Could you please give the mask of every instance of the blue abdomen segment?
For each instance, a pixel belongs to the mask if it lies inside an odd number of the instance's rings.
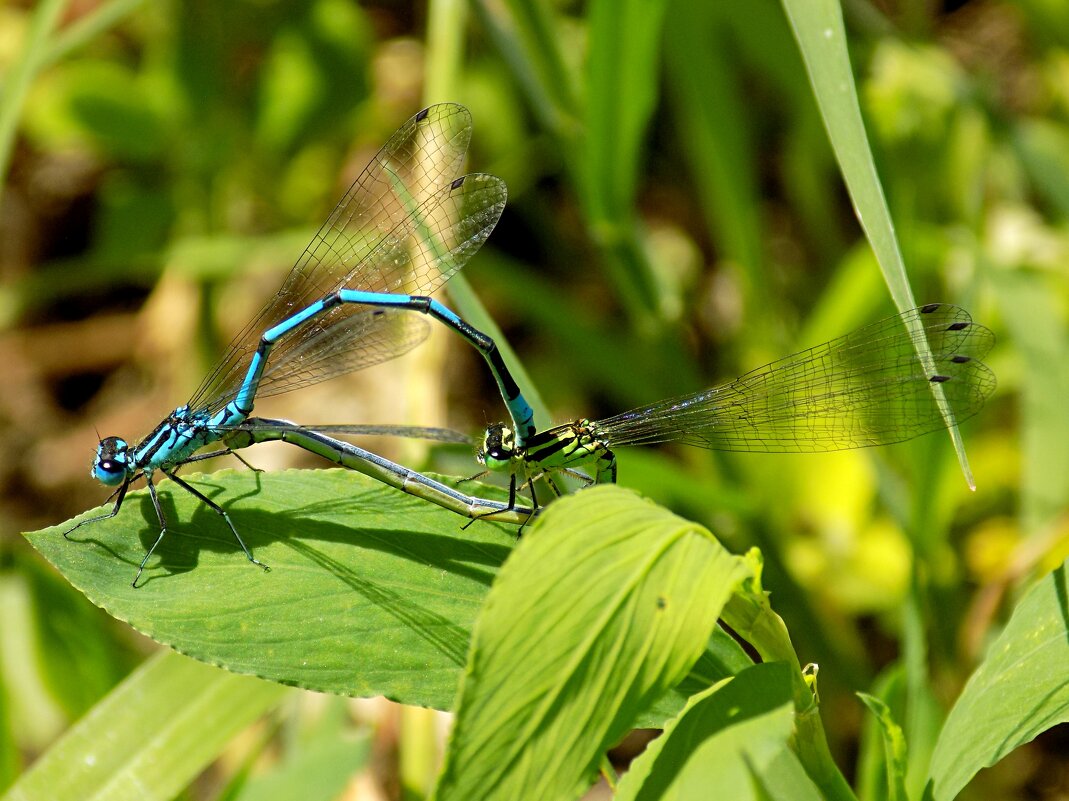
[[[416,311],[430,316],[446,324],[479,350],[488,364],[512,419],[520,446],[535,433],[533,412],[507,367],[493,339],[468,324],[445,306],[429,297],[342,289],[314,303],[277,324],[264,333],[242,384],[234,400],[227,408],[243,419],[251,412],[271,348],[280,339],[339,304],[352,303],[374,307]]]

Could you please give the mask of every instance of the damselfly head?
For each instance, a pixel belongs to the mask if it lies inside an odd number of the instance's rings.
[[[511,428],[501,422],[489,426],[486,430],[481,448],[477,454],[478,461],[492,471],[502,471],[508,469],[515,455],[515,435]]]
[[[106,486],[115,486],[121,483],[127,477],[129,468],[128,445],[126,441],[117,437],[107,437],[100,441],[91,470],[91,475]]]

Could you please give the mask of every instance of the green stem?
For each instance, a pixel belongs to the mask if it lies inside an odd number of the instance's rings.
[[[144,3],[144,0],[114,0],[99,6],[93,11],[59,32],[51,41],[44,54],[39,69],[49,66],[91,41],[99,35],[117,24]]]
[[[727,624],[756,649],[764,661],[785,661],[793,667],[796,726],[794,746],[799,759],[808,775],[821,790],[824,798],[833,801],[856,801],[856,797],[832,758],[823,726],[814,690],[807,684],[784,621],[772,610],[757,578],[752,587],[735,593],[721,612],[721,616]]]
[[[28,32],[24,50],[19,60],[15,62],[4,85],[4,90],[0,99],[0,192],[6,178],[21,112],[29,87],[45,62],[49,37],[65,7],[67,0],[42,0],[34,12]]]

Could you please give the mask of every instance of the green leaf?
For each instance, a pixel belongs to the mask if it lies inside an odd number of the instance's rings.
[[[590,44],[587,97],[585,108],[585,145],[581,171],[589,205],[588,214],[595,225],[634,225],[634,200],[643,144],[650,119],[658,99],[661,30],[666,2],[661,0],[597,0],[590,5]]]
[[[159,488],[161,503],[171,526],[135,590],[130,585],[139,562],[158,534],[158,525],[146,492],[130,493],[118,517],[78,529],[67,542],[61,535],[67,524],[27,535],[32,544],[93,602],[150,637],[194,657],[232,670],[318,690],[357,696],[383,695],[407,703],[448,709],[454,697],[473,622],[493,577],[515,541],[514,529],[481,521],[462,531],[463,518],[348,470],[291,470],[276,474],[225,471],[187,479],[225,508],[255,556],[272,568],[267,574],[247,562],[222,518],[167,480]]]
[[[68,0],[47,0],[36,5],[26,37],[24,49],[6,71],[3,90],[0,94],[0,189],[4,187],[25,100],[31,85],[46,61],[48,43],[54,27],[62,16]]]
[[[765,662],[782,662],[794,668],[794,704],[799,713],[796,718],[795,748],[806,773],[819,787],[824,799],[854,799],[853,794],[831,756],[818,707],[814,686],[815,672],[808,677],[800,666],[784,621],[772,608],[768,594],[762,587],[763,559],[759,549],[753,548],[744,556],[751,569],[738,591],[731,597],[722,612],[722,617],[735,633],[752,646]]]
[[[1014,346],[1016,369],[1020,374],[1020,432],[1016,438],[1020,451],[1020,507],[1021,529],[1026,532],[1040,531],[1062,519],[1069,499],[1069,483],[1065,479],[1069,466],[1069,416],[1065,412],[1065,401],[1069,393],[1069,334],[1050,282],[1040,270],[992,269],[992,289]],[[1042,380],[1025,380],[1031,376],[1042,376]]]
[[[566,140],[575,136],[578,129],[576,91],[574,74],[565,61],[562,45],[565,39],[549,4],[507,0],[500,2],[476,0],[474,10],[490,38],[527,96],[533,111],[544,127]]]
[[[708,643],[723,603],[748,572],[747,563],[725,551],[709,532],[617,486],[600,486],[560,500],[548,508],[501,571],[479,619],[459,697],[457,719],[437,793],[437,798],[520,798],[573,799],[590,783],[603,751],[625,733],[652,703],[683,678]]]
[[[907,751],[905,738],[902,729],[894,719],[890,707],[879,698],[865,693],[858,693],[859,697],[875,716],[880,728],[885,748],[885,761],[887,777],[887,790],[880,797],[885,797],[890,801],[907,801],[908,797],[905,785],[907,762]]]
[[[850,62],[841,9],[838,0],[782,0],[799,45],[826,128],[861,225],[876,254],[893,297],[900,311],[915,307],[895,233],[862,119]]]
[[[191,782],[235,735],[276,703],[286,692],[285,688],[248,677],[235,676],[170,652],[160,652],[131,675],[44,754],[10,791],[4,801],[68,801],[168,801]]]
[[[1037,191],[1056,208],[1061,218],[1069,215],[1069,132],[1063,124],[1044,119],[1024,119],[1018,125],[1014,142],[1022,167],[1026,170]]]
[[[895,304],[901,312],[916,307],[890,213],[879,178],[862,119],[850,62],[842,13],[838,0],[782,0],[800,48],[829,137],[858,218],[874,251]],[[975,487],[958,428],[951,426],[949,431],[969,487]],[[929,364],[931,355],[922,344],[917,355]],[[949,424],[954,421],[948,409],[945,413]],[[937,384],[933,392],[939,393]]]
[[[337,731],[332,738],[321,737],[318,742],[309,744],[290,755],[274,769],[249,779],[237,796],[237,801],[290,801],[295,798],[304,801],[331,801],[340,797],[353,775],[365,767],[370,756],[371,744],[367,736],[353,736]]]
[[[150,162],[160,157],[167,147],[166,123],[162,114],[155,111],[152,95],[133,73],[112,63],[86,61],[66,73],[67,109],[73,121],[108,157],[137,162]]]
[[[589,20],[590,44],[588,63],[583,145],[578,160],[577,181],[589,231],[607,257],[604,263],[614,287],[631,310],[635,320],[649,326],[654,322],[647,317],[649,307],[661,305],[659,288],[639,240],[634,202],[644,140],[658,97],[660,70],[659,48],[665,0],[599,0],[591,4]]]
[[[1069,721],[1069,619],[1066,614],[1069,585],[1064,564],[1029,591],[1015,609],[1005,629],[991,647],[987,657],[968,682],[949,715],[933,754],[930,773],[937,801],[954,799],[980,768],[993,765],[1016,748],[1057,724]]]
[[[101,611],[90,604],[59,575],[35,558],[22,572],[28,602],[33,612],[32,630],[24,632],[26,640],[23,646],[37,667],[37,678],[50,701],[60,707],[68,720],[77,720],[110,691],[144,659],[144,653],[130,642],[130,638]],[[5,618],[5,627],[13,622],[9,613]],[[31,708],[25,711],[31,715],[40,712]],[[78,675],[78,681],[71,682],[71,674]],[[19,693],[24,700],[30,694]]]
[[[795,721],[791,667],[783,662],[754,665],[733,678],[694,697],[683,711],[632,765],[620,783],[616,801],[671,801],[707,797],[709,788],[716,787],[717,796],[740,801],[771,799],[786,801],[808,801],[822,798],[789,747]]]
[[[12,726],[8,699],[9,688],[6,682],[2,680],[4,674],[0,674],[0,791],[6,789],[15,779],[19,772],[19,753]]]

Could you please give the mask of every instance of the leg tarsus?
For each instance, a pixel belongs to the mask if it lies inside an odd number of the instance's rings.
[[[160,531],[155,541],[145,554],[140,564],[131,586],[136,589],[138,588],[138,582],[149,559],[165,536],[167,529],[167,523],[160,504],[155,486],[150,473],[146,473],[145,477],[151,500],[155,509],[160,527]]]
[[[268,566],[254,558],[232,522],[228,513],[217,504],[194,487],[171,472],[167,474],[177,484],[200,500],[224,519],[249,561],[263,568],[266,572],[270,570]]]
[[[145,554],[140,564],[134,579],[131,585],[135,589],[139,588],[138,583],[149,558],[162,540],[166,532],[166,528],[161,528],[159,535],[153,544]]]
[[[128,488],[132,480],[128,478],[124,481],[122,485],[109,496],[108,501],[112,498],[117,498],[111,511],[105,514],[96,516],[80,522],[63,532],[62,536],[69,541],[71,541],[69,535],[82,526],[112,518],[118,514],[126,494]]]
[[[230,453],[250,470],[256,473],[260,473],[265,472],[263,469],[255,467],[249,462],[241,455],[235,451],[231,450]]]
[[[519,527],[517,531],[517,537],[522,536],[523,529],[529,523],[536,513],[539,507],[538,501],[536,495],[535,486],[533,481],[528,481],[532,504],[532,508],[531,513],[528,517]],[[515,498],[515,479],[514,476],[510,490],[510,505],[514,506]]]

